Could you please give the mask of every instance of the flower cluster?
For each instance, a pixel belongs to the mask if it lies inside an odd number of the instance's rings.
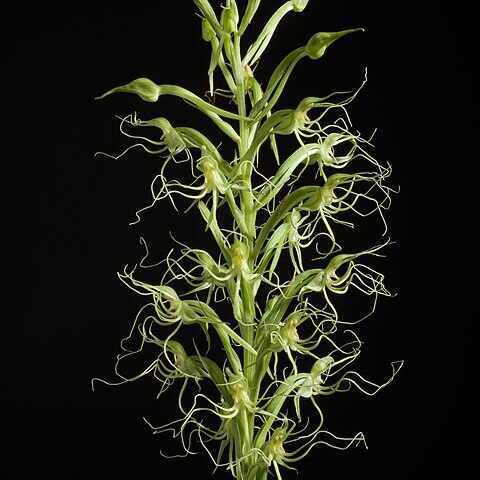
[[[228,97],[230,102],[224,109],[179,86],[159,84],[143,77],[109,90],[98,99],[117,92],[136,94],[146,102],[159,102],[164,95],[176,96],[206,115],[233,144],[233,153],[228,155],[197,128],[172,125],[164,116],[141,120],[135,113],[120,119],[120,131],[135,142],[114,159],[137,147],[161,160],[157,175],[151,181],[152,203],[138,211],[137,216],[166,198],[175,206],[186,203],[185,210],[197,208],[217,247],[215,252],[193,245],[195,236],[180,243],[157,266],[164,266],[164,273],[156,284],[141,280],[144,261],[118,275],[135,292],[150,298],[139,312],[116,365],[119,383],[129,382],[153,374],[161,384],[159,395],[180,382],[178,401],[181,418],[153,428],[156,433],[174,432],[188,455],[199,445],[204,446],[216,466],[224,466],[240,480],[265,480],[271,470],[281,480],[281,468],[291,468],[317,445],[326,444],[340,449],[365,440],[361,432],[345,439],[325,430],[321,397],[355,388],[371,396],[393,380],[403,363],[392,362],[392,375],[382,383],[375,383],[349,368],[361,352],[362,342],[350,328],[373,313],[379,296],[390,296],[382,274],[367,264],[369,258],[382,256],[381,251],[389,242],[384,212],[390,207],[392,190],[386,183],[392,171],[369,154],[371,138],[365,139],[354,130],[346,109],[360,92],[338,92],[322,97],[306,97],[288,109],[275,108],[298,63],[303,59],[319,60],[336,40],[362,29],[315,33],[305,44],[292,51],[278,64],[264,88],[255,78],[252,65],[259,63],[280,22],[290,12],[303,12],[309,0],[289,0],[279,7],[245,52],[241,41],[262,1],[249,0],[242,14],[235,0],[227,0],[218,15],[207,0],[194,0],[201,18],[202,38],[212,47],[208,75],[211,97]],[[353,228],[358,221],[378,214],[384,239],[371,247],[346,251],[338,241],[344,228]],[[344,315],[336,304],[341,297],[354,291],[368,300],[368,309],[354,317]],[[148,344],[158,348],[145,369],[134,375],[123,375],[120,367],[131,357],[149,353]],[[294,148],[289,154],[279,148],[279,137],[292,136]],[[177,171],[180,163],[188,164],[191,182],[180,181]],[[223,88],[214,87],[219,72],[225,81]],[[268,174],[264,167],[269,157],[275,172]],[[137,338],[136,348],[126,346]]]

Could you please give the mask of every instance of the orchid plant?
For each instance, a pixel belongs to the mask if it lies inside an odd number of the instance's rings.
[[[254,77],[278,25],[289,12],[304,12],[309,0],[288,0],[276,10],[246,49],[242,42],[262,1],[248,0],[242,13],[234,0],[230,0],[215,10],[208,0],[193,0],[200,15],[203,39],[212,49],[207,71],[209,91],[204,98],[180,86],[157,83],[145,77],[111,89],[98,98],[121,92],[138,95],[144,102],[157,102],[164,96],[174,96],[201,112],[226,138],[217,145],[198,128],[174,125],[164,116],[142,119],[134,113],[120,119],[120,131],[134,142],[114,158],[119,158],[135,147],[163,160],[151,184],[152,202],[138,211],[137,218],[163,200],[197,210],[213,240],[214,250],[195,245],[195,235],[182,241],[157,265],[164,271],[155,284],[142,280],[142,270],[152,266],[144,259],[134,268],[126,268],[118,277],[136,292],[150,298],[138,313],[126,340],[139,339],[135,349],[124,343],[115,368],[119,381],[93,380],[111,384],[129,382],[151,375],[159,381],[159,396],[177,386],[180,418],[157,427],[150,424],[156,433],[174,433],[187,455],[204,446],[216,467],[224,467],[239,480],[265,480],[270,473],[281,479],[281,470],[290,469],[320,443],[339,449],[366,442],[361,432],[345,437],[325,429],[322,398],[354,387],[371,396],[394,379],[403,362],[392,362],[392,375],[378,384],[350,368],[360,353],[362,343],[353,326],[373,314],[379,297],[391,295],[384,284],[384,276],[368,264],[368,258],[383,256],[382,250],[389,242],[384,212],[389,208],[393,189],[386,185],[392,166],[379,163],[369,152],[372,138],[366,139],[353,129],[347,109],[366,81],[354,91],[304,98],[290,108],[275,108],[298,63],[303,59],[319,60],[336,40],[363,29],[316,33],[286,56],[273,71],[265,86]],[[351,231],[358,222],[375,215],[382,226],[383,240],[359,251],[344,250],[339,241],[339,230]],[[368,307],[354,318],[338,307],[344,295],[355,293],[368,300]],[[121,367],[128,359],[143,353],[148,348],[156,348],[153,358],[135,375],[124,375]],[[186,165],[192,180],[182,183],[176,172]]]

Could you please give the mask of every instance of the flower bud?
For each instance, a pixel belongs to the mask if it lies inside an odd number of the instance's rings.
[[[230,250],[231,254],[231,267],[234,272],[243,274],[250,273],[250,270],[248,266],[248,250],[246,245],[242,241],[235,241]]]
[[[209,22],[206,18],[202,18],[202,39],[208,42],[212,41],[215,37],[215,32]]]
[[[311,37],[309,41],[305,47],[305,51],[310,58],[315,60],[318,59],[324,55],[326,48],[339,38],[350,33],[358,31],[363,31],[363,29],[359,28],[357,29],[351,29],[338,32],[321,32],[317,33]]]
[[[238,23],[239,19],[238,10],[234,7],[230,6],[224,8],[221,14],[220,22],[223,29],[226,33],[230,34],[236,32],[238,29]]]
[[[95,99],[101,99],[108,95],[112,93],[118,92],[135,93],[139,95],[144,101],[151,102],[157,102],[160,92],[160,87],[152,81],[147,78],[138,78],[127,84],[114,88]]]

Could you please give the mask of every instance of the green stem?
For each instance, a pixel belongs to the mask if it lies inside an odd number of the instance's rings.
[[[255,222],[256,218],[255,211],[253,207],[253,195],[251,181],[251,164],[244,162],[243,158],[249,147],[249,122],[245,120],[246,114],[245,79],[241,58],[240,39],[240,35],[236,33],[233,36],[233,44],[232,67],[237,87],[237,100],[240,131],[240,139],[238,143],[240,163],[240,172],[242,184],[245,188],[240,193],[240,207],[245,219],[245,235],[249,253],[252,249],[255,236]],[[254,335],[255,295],[252,282],[242,279],[241,283],[241,287],[243,310],[242,322],[241,327],[242,335],[247,343],[253,345]],[[244,351],[244,373],[248,381],[253,380],[255,356],[250,351]],[[253,271],[254,263],[250,256],[249,261],[250,271]]]

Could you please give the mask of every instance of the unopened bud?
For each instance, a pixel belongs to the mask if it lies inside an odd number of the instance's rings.
[[[147,78],[138,78],[129,83],[112,89],[100,96],[95,99],[101,99],[112,93],[119,92],[134,93],[139,95],[144,101],[151,102],[157,102],[160,92],[160,87],[152,81]]]
[[[212,27],[209,22],[206,18],[203,18],[202,23],[202,39],[208,42],[212,41],[215,37],[215,33]]]
[[[231,6],[230,6],[223,9],[221,16],[220,22],[223,29],[226,33],[230,34],[236,32],[238,29],[238,24],[239,18],[237,9]]]
[[[324,55],[326,48],[339,38],[350,33],[358,31],[363,31],[362,27],[357,29],[351,29],[339,32],[320,32],[312,36],[311,38],[305,47],[305,51],[310,58],[315,60],[318,59]]]
[[[248,262],[248,250],[246,245],[237,239],[230,249],[231,253],[231,266],[232,270],[236,272],[240,272],[244,274],[249,273]]]

